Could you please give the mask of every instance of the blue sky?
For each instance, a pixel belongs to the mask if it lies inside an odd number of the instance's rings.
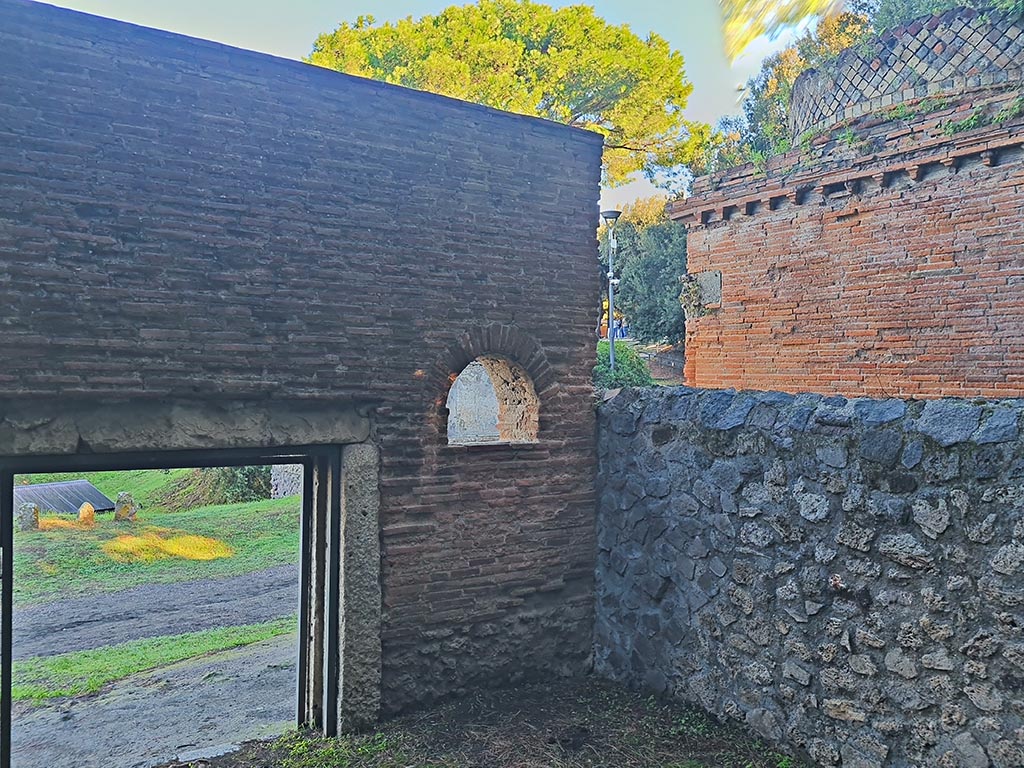
[[[316,36],[364,13],[382,21],[433,13],[460,0],[50,0],[52,4],[293,59],[307,55]],[[714,122],[720,117],[738,111],[736,86],[744,81],[759,67],[760,59],[785,43],[788,38],[758,43],[731,68],[722,51],[719,10],[716,0],[595,0],[591,3],[599,15],[615,24],[627,23],[641,37],[654,30],[685,56],[687,77],[695,86],[686,113],[690,119]],[[645,184],[636,184],[606,194],[603,204],[616,204],[653,190]],[[555,6],[571,4],[557,0],[546,0]]]

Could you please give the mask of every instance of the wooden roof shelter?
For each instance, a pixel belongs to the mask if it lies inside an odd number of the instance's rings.
[[[15,486],[14,493],[15,510],[24,502],[35,503],[41,512],[51,512],[71,514],[77,514],[82,504],[86,502],[91,503],[96,512],[113,511],[115,504],[86,479],[20,486]]]

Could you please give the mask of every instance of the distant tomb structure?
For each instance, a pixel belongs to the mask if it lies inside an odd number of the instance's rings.
[[[1021,20],[1003,12],[960,9],[914,22],[842,53],[830,67],[804,73],[795,84],[789,115],[794,151],[769,160],[766,167],[743,166],[694,181],[692,196],[669,205],[671,218],[688,224],[688,268],[701,292],[699,311],[688,312],[685,379],[689,386],[907,397],[977,396],[1018,397],[1024,394],[1024,306],[1020,299],[1020,212],[1024,206],[1024,30]]]

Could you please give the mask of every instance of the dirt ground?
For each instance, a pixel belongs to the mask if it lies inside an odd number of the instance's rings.
[[[294,727],[296,706],[295,691],[297,634],[293,633],[247,646],[202,656],[128,678],[108,686],[99,694],[67,699],[53,699],[40,703],[16,702],[12,714],[13,765],[17,768],[143,768],[191,753],[209,754],[223,745],[280,734]]]
[[[298,610],[298,565],[282,565],[240,576],[188,582],[143,585],[116,592],[104,593],[14,609],[13,654],[16,659],[82,650],[148,637],[183,633],[223,626],[260,623],[295,614]]]
[[[807,764],[776,750],[735,725],[720,723],[703,712],[679,704],[660,702],[595,678],[582,681],[532,685],[466,696],[446,705],[382,723],[374,733],[328,741],[293,733],[275,741],[249,743],[236,752],[208,760],[168,764],[177,768],[421,768],[804,768]]]

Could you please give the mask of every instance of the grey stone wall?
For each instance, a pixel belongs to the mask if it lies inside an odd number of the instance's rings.
[[[302,465],[272,465],[271,470],[271,497],[276,499],[288,497],[302,493],[304,471]]]
[[[606,676],[700,704],[715,714],[743,719],[759,734],[805,752],[824,766],[1024,766],[1024,446],[1018,428],[1024,401],[876,400],[678,388],[625,391],[599,409],[600,455],[595,665]]]

